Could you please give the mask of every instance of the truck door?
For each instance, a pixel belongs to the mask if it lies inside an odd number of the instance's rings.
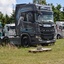
[[[23,12],[25,13],[21,13],[21,17],[25,17],[23,18],[25,19],[19,22],[20,26],[20,32],[21,32],[25,33],[23,32],[27,33],[31,34],[31,35],[37,32],[38,31],[37,28],[38,30],[37,26],[38,26],[35,22],[34,17],[34,13],[30,12]],[[37,30],[37,31],[36,32],[36,30]]]

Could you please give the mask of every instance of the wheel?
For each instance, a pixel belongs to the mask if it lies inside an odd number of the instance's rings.
[[[29,47],[30,43],[30,40],[28,36],[24,36],[23,38],[22,36],[21,42],[21,46],[25,47]]]
[[[61,36],[59,35],[57,35],[57,39],[61,39]]]
[[[6,35],[3,39],[3,41],[5,45],[9,43],[9,39]]]
[[[44,44],[40,44],[43,46],[48,46],[48,43],[42,43]]]

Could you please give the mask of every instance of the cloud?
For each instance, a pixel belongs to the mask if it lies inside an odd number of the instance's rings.
[[[13,9],[13,5],[17,4],[16,3],[16,0],[0,0],[0,11],[5,15],[6,14],[11,15]]]

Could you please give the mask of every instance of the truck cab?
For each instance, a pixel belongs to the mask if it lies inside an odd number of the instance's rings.
[[[16,6],[15,15],[16,13],[15,18],[15,22],[16,20],[15,24],[16,28],[15,27],[16,33],[16,35],[19,35],[21,39],[21,45],[24,45],[22,46],[27,45],[25,46],[32,44],[37,44],[35,43],[39,44],[48,43],[46,44],[51,43],[49,44],[55,43],[56,39],[55,32],[55,25],[53,19],[53,12],[51,7],[47,5],[45,6],[46,5],[32,4],[17,4]]]
[[[17,35],[16,37],[15,27],[15,23],[10,23],[12,24],[5,24],[3,31],[4,33],[3,41],[5,44],[5,45],[9,43],[9,44],[16,45],[20,45],[20,39]]]
[[[10,37],[10,36],[14,36],[15,34],[15,24],[14,23],[12,24],[5,24],[4,28],[4,32],[5,36]]]

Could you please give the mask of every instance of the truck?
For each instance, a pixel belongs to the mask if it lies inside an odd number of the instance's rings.
[[[64,21],[56,21],[56,25],[57,33],[57,39],[64,38]]]
[[[38,44],[45,44],[43,43],[48,44],[54,44],[56,40],[56,34],[55,25],[53,19],[53,14],[52,7],[47,5],[33,4],[18,4],[16,5],[15,16],[15,29],[16,35],[20,38],[21,44],[21,46],[27,46],[31,45],[35,44],[33,45]]]
[[[5,34],[6,35],[4,36],[11,37],[15,35],[15,23],[10,23],[12,24],[5,24],[4,29],[3,29]]]
[[[3,30],[4,35],[2,39],[2,45],[5,44],[5,45],[10,42],[10,39],[14,37],[15,33],[15,24],[5,24]]]

